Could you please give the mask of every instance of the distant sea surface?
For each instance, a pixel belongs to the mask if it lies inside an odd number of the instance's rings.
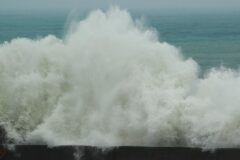
[[[191,57],[200,64],[202,71],[213,67],[226,66],[232,68],[238,68],[240,63],[240,27],[239,14],[169,14],[153,13],[147,12],[149,13],[134,13],[132,17],[142,17],[147,24],[149,26],[157,30],[159,34],[160,41],[165,41],[181,49],[184,56],[188,58]],[[67,21],[69,21],[67,14],[45,14],[35,13],[31,14],[23,13],[0,13],[0,42],[9,41],[18,37],[26,37],[35,39],[46,36],[50,34],[54,35],[60,38],[64,37]],[[86,12],[79,17],[85,18]]]

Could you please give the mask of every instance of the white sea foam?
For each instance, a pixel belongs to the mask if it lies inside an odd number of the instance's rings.
[[[160,146],[174,146],[179,145],[209,148],[222,147],[240,147],[240,96],[240,72],[229,69],[213,69],[201,79],[198,74],[198,66],[194,60],[183,58],[179,50],[168,43],[158,41],[156,33],[150,29],[144,29],[135,21],[131,18],[128,12],[117,8],[113,8],[106,12],[98,10],[93,12],[84,20],[74,25],[63,40],[50,35],[42,39],[35,40],[23,38],[18,38],[0,45],[0,125],[4,126],[8,133],[8,137],[19,143],[45,143],[51,145],[98,145],[102,146],[135,145]]]

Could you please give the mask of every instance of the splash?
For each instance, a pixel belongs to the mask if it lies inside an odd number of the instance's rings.
[[[0,125],[6,129],[8,138],[16,143],[60,145],[87,145],[110,146],[129,145],[152,146],[184,146],[210,148],[221,147],[240,147],[240,98],[240,72],[226,68],[214,69],[205,74],[204,78],[199,78],[198,67],[197,63],[191,59],[185,59],[177,48],[167,43],[159,41],[155,31],[141,27],[138,21],[133,20],[128,12],[115,7],[105,12],[100,10],[94,11],[84,20],[74,25],[63,40],[51,35],[44,38],[35,40],[23,38],[18,38],[0,45]]]

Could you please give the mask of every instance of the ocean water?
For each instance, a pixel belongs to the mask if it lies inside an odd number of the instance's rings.
[[[227,13],[223,14],[198,14],[188,15],[184,14],[168,16],[150,15],[148,18],[150,22],[160,33],[160,38],[182,49],[182,53],[189,57],[193,57],[204,69],[208,69],[214,66],[222,65],[235,68],[239,67],[240,56],[239,52],[240,50],[239,46],[240,40],[240,22],[236,19],[238,19],[240,15],[236,14]]]
[[[211,67],[227,66],[233,68],[238,68],[240,60],[240,22],[239,20],[240,14],[232,13],[205,13],[207,14],[193,13],[185,14],[153,12],[150,11],[146,12],[134,12],[131,16],[143,20],[146,26],[154,28],[158,33],[159,38],[161,41],[165,41],[177,47],[181,50],[185,57],[191,57],[201,65],[201,69],[204,70],[211,69]],[[37,38],[44,37],[50,34],[54,35],[60,38],[63,38],[68,26],[72,19],[81,21],[83,19],[87,16],[87,12],[74,12],[74,14],[68,13],[61,13],[57,14],[51,13],[4,13],[0,13],[0,42],[9,41],[17,37],[26,37],[35,39]]]
[[[240,123],[240,73],[238,69],[239,55],[239,31],[240,23],[237,15],[230,14],[206,15],[161,15],[156,13],[136,14],[114,7],[106,11],[97,10],[81,15],[65,15],[13,14],[1,13],[0,20],[0,126],[6,130],[8,140],[17,144],[79,145],[116,146],[180,146],[210,148],[229,147],[240,147]]]

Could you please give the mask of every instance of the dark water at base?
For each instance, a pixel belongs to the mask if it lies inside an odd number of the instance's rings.
[[[62,146],[53,148],[49,148],[46,146],[32,146],[29,145],[25,146],[16,146],[14,151],[12,151],[3,147],[0,147],[0,159],[3,160],[81,160],[142,160],[240,160],[240,149],[220,149],[213,151],[204,151],[200,149],[196,148],[179,148],[175,147],[171,148],[155,147],[129,147],[127,146],[123,147],[105,148],[82,146]]]

